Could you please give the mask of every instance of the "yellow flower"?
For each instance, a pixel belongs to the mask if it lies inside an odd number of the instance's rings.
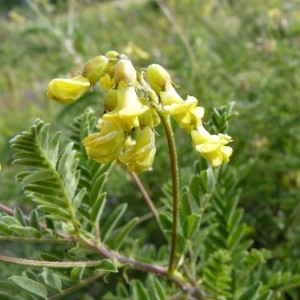
[[[225,145],[232,141],[231,137],[225,134],[211,135],[205,130],[203,126],[198,126],[197,130],[191,130],[191,136],[193,144],[196,150],[200,152],[202,156],[206,158],[212,165],[213,167],[217,167],[223,163],[228,163],[229,159],[233,152],[231,147]]]
[[[146,127],[137,129],[136,143],[128,147],[124,154],[119,157],[119,161],[127,166],[127,170],[130,172],[137,172],[135,173],[143,172],[147,170],[151,167],[153,163],[156,150],[155,145],[155,138],[154,133],[150,127],[146,125]]]
[[[161,101],[165,110],[169,112],[172,117],[177,121],[181,128],[185,129],[188,133],[192,130],[196,128],[196,126],[200,125],[204,114],[204,107],[197,107],[198,102],[196,98],[192,96],[188,96],[185,101],[178,95],[173,86],[168,86],[166,91],[163,91],[159,93]]]
[[[99,163],[106,163],[110,162],[114,160],[118,157],[124,146],[125,140],[126,138],[125,133],[121,127],[113,122],[107,121],[108,122],[103,122],[102,127],[100,132],[92,134],[85,138],[82,142],[86,149],[87,154]]]
[[[188,133],[189,133],[198,126],[201,125],[203,116],[204,116],[204,108],[202,107],[195,107],[185,112],[173,115],[173,118],[177,121],[181,128],[182,128]]]
[[[161,100],[165,110],[166,110],[172,115],[180,114],[188,111],[196,107],[198,102],[196,98],[192,96],[188,96],[186,101],[183,100],[177,93],[173,87],[172,87],[166,91],[162,92],[159,93]]]
[[[115,123],[119,123],[122,128],[126,131],[131,131],[135,127],[139,127],[139,116],[149,109],[149,107],[142,104],[137,95],[134,86],[128,86],[124,81],[120,81],[118,85],[117,92],[117,107],[112,111],[103,115],[103,120],[113,120]]]
[[[201,107],[196,107],[198,103],[197,99],[192,96],[188,96],[185,102],[181,97],[176,91],[173,84],[170,76],[168,72],[161,66],[156,64],[151,64],[147,69],[147,77],[149,82],[151,86],[155,91],[158,95],[162,104],[164,109],[169,112],[172,117],[178,122],[181,128],[185,129],[188,133],[192,130],[198,125],[200,125],[204,114],[204,109]]]
[[[67,104],[75,102],[77,100],[90,89],[90,83],[88,79],[82,75],[77,76],[69,79],[54,79],[49,82],[48,93],[47,92],[48,97],[54,100],[63,104]]]

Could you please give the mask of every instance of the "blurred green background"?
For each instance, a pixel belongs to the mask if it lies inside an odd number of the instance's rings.
[[[257,248],[266,247],[273,250],[274,257],[300,259],[300,70],[300,1],[284,0],[163,0],[78,1],[16,0],[12,1],[0,0],[0,64],[1,68],[0,87],[1,92],[0,127],[0,161],[2,168],[0,178],[2,202],[13,208],[17,204],[30,205],[23,201],[19,186],[14,183],[15,167],[9,165],[12,159],[8,139],[27,128],[37,118],[52,122],[57,128],[63,128],[86,107],[91,105],[101,114],[102,92],[98,86],[75,105],[63,106],[47,100],[46,94],[48,81],[56,77],[69,77],[79,73],[84,62],[95,56],[113,50],[129,55],[136,67],[145,67],[151,63],[159,63],[169,70],[175,83],[181,86],[177,91],[185,98],[187,94],[197,97],[200,105],[205,107],[207,118],[212,107],[234,101],[239,115],[231,123],[229,133],[234,140],[234,152],[231,161],[240,177],[240,185],[243,190],[241,206],[245,208],[249,231]],[[184,172],[188,172],[189,168],[196,156],[183,133],[178,133],[179,155]],[[162,163],[156,163],[151,180],[157,185],[160,177],[167,177]],[[163,145],[158,144],[158,161],[167,157]]]

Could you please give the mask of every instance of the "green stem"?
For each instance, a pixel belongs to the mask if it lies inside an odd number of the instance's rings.
[[[173,274],[177,267],[179,261],[176,253],[177,237],[178,232],[179,210],[180,191],[179,170],[177,156],[176,146],[174,134],[171,123],[170,116],[159,104],[159,99],[155,92],[153,91],[145,81],[141,72],[137,72],[138,80],[141,85],[147,94],[151,105],[155,110],[159,116],[164,127],[168,143],[169,155],[170,159],[171,171],[172,182],[173,196],[173,211],[172,234],[171,249],[169,261],[169,265],[168,270],[169,274]]]
[[[87,239],[83,236],[81,236],[79,241],[80,245],[94,252],[99,254],[115,263],[119,267],[123,267],[128,266],[134,269],[149,273],[151,273],[162,276],[168,278],[178,285],[181,289],[187,293],[192,294],[194,291],[196,289],[179,274],[175,273],[171,274],[167,268],[156,265],[152,263],[151,264],[144,262],[136,260],[133,258],[126,257],[112,250],[107,248],[102,245],[97,245],[94,241]]]
[[[119,266],[117,267],[126,265],[145,272],[149,272],[160,275],[165,276],[167,276],[167,272],[166,268],[152,264],[150,264],[140,261],[134,260],[136,259],[126,257],[110,249],[109,249],[102,245],[98,245],[92,240],[88,239],[84,236],[80,236],[80,238],[79,242],[81,246],[86,248],[89,249],[95,253],[97,253],[106,258],[117,264]]]
[[[179,209],[179,195],[180,195],[179,171],[178,164],[176,147],[174,135],[169,115],[160,109],[155,108],[160,117],[161,120],[164,127],[168,143],[170,161],[171,169],[172,182],[173,194],[173,212],[172,232],[171,251],[169,261],[169,273],[172,274],[176,270],[178,262],[178,258],[176,253],[177,237],[178,231]]]

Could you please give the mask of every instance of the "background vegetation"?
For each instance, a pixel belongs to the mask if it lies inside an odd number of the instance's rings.
[[[199,99],[199,103],[208,109],[235,101],[239,116],[232,121],[229,133],[234,139],[234,154],[230,162],[238,176],[238,185],[242,190],[240,204],[245,210],[244,220],[248,223],[247,233],[257,248],[266,248],[272,251],[274,259],[290,259],[293,263],[300,259],[300,155],[300,52],[300,2],[295,0],[249,0],[232,1],[202,0],[87,1],[49,1],[45,0],[25,1],[4,1],[0,2],[1,13],[0,26],[0,62],[2,75],[0,79],[1,99],[0,124],[1,202],[10,207],[21,205],[25,211],[33,208],[20,191],[20,186],[13,181],[18,168],[10,164],[12,160],[9,139],[26,128],[38,117],[53,124],[56,128],[65,130],[68,124],[89,105],[101,110],[101,91],[97,89],[75,105],[62,107],[46,99],[47,82],[54,77],[67,77],[78,73],[84,61],[112,49],[129,55],[137,66],[146,66],[152,62],[159,63],[171,72],[175,82],[182,86],[179,90],[182,95],[194,95]],[[123,193],[126,183],[118,173],[108,182],[114,198],[130,198],[138,210],[147,211],[134,191],[130,189]],[[188,173],[196,156],[186,144],[186,138],[178,133],[179,155],[183,174]],[[157,178],[166,179],[164,162],[154,166],[156,174],[146,174],[154,195],[160,193]],[[19,253],[18,246],[3,243],[0,248],[8,252]],[[163,146],[159,144],[157,161],[168,159]],[[149,235],[148,241],[155,241],[155,236]],[[27,245],[25,249],[29,254],[32,248]],[[7,265],[0,276],[9,271]]]

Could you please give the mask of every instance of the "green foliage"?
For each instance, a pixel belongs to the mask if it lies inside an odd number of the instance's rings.
[[[78,299],[221,299],[264,299],[287,300],[299,298],[299,178],[299,77],[299,4],[294,1],[198,1],[192,0],[172,1],[122,1],[116,10],[114,1],[70,1],[53,5],[54,1],[29,1],[29,5],[11,7],[12,11],[1,11],[1,62],[3,74],[0,79],[2,95],[0,116],[1,184],[0,231],[1,253],[17,259],[10,261],[1,258],[0,299],[70,299],[75,294]],[[66,76],[78,74],[81,63],[88,57],[107,52],[112,47],[127,54],[142,67],[148,64],[149,59],[160,62],[171,71],[176,83],[181,85],[180,92],[197,96],[201,105],[210,106],[211,111],[205,115],[205,125],[211,134],[228,131],[234,140],[234,155],[229,165],[214,170],[192,152],[185,135],[176,134],[181,171],[181,189],[177,253],[178,271],[173,277],[169,274],[157,275],[153,269],[143,269],[135,262],[141,262],[156,267],[168,267],[172,224],[172,187],[168,177],[168,156],[161,141],[157,146],[157,162],[154,170],[141,177],[158,210],[157,220],[148,210],[141,196],[118,165],[100,165],[88,158],[82,145],[81,140],[94,131],[98,116],[88,106],[99,109],[100,92],[96,90],[74,105],[61,108],[45,101],[46,82],[55,75]],[[12,163],[8,140],[32,124],[29,129],[11,140],[16,162]],[[144,58],[138,50],[145,51],[149,58]],[[32,122],[38,116],[46,121]],[[236,109],[240,116],[233,119]],[[12,5],[5,1],[0,6]],[[12,179],[17,173],[17,183]],[[19,257],[29,259],[22,262]]]
[[[2,213],[0,220],[0,231],[2,239],[22,241],[69,244],[67,256],[58,250],[56,256],[40,253],[41,260],[25,260],[18,263],[36,266],[34,270],[23,271],[21,275],[11,275],[6,283],[9,287],[3,294],[9,299],[14,297],[16,288],[20,291],[20,299],[59,299],[123,267],[127,267],[148,272],[144,279],[133,279],[127,272],[116,276],[127,279],[130,283],[130,289],[121,280],[117,288],[109,291],[104,287],[103,299],[166,299],[170,296],[193,295],[198,299],[259,299],[270,299],[272,293],[276,297],[286,293],[293,295],[292,287],[298,286],[300,281],[300,267],[289,262],[275,264],[270,269],[265,263],[272,258],[269,250],[251,248],[252,243],[248,235],[249,228],[243,221],[243,209],[237,206],[241,192],[238,186],[240,181],[239,172],[228,165],[213,170],[204,159],[196,160],[188,184],[182,187],[179,211],[179,225],[177,237],[176,254],[178,269],[175,274],[170,274],[163,268],[168,262],[168,245],[171,240],[173,227],[172,206],[172,186],[169,181],[164,184],[164,191],[157,217],[159,234],[166,238],[156,245],[141,245],[137,237],[144,232],[138,216],[128,219],[126,211],[133,209],[126,203],[118,203],[113,209],[109,207],[105,183],[115,167],[109,164],[99,165],[86,155],[80,141],[83,137],[93,132],[96,122],[95,113],[90,108],[74,119],[68,136],[63,136],[62,132],[53,130],[50,125],[38,120],[26,131],[12,139],[11,144],[14,154],[14,163],[26,167],[15,178],[22,183],[25,194],[38,205],[26,216],[18,206],[12,214]],[[227,122],[232,111],[232,104],[214,110],[211,126],[217,130],[227,127]],[[162,281],[157,278],[156,273],[165,277]],[[18,259],[11,258],[7,261],[17,263]],[[149,221],[156,221],[153,217]],[[132,234],[134,228],[137,232]]]
[[[51,135],[49,131],[50,124],[45,124],[38,119],[28,132],[24,132],[13,139],[11,143],[13,149],[15,150],[14,159],[15,164],[34,167],[33,170],[23,172],[18,174],[17,180],[23,182],[25,192],[28,197],[39,204],[38,209],[47,212],[47,217],[54,220],[58,220],[72,223],[74,227],[78,226],[74,212],[80,203],[85,193],[85,190],[81,190],[76,193],[80,173],[77,169],[78,159],[75,158],[75,154],[72,143],[66,144],[64,150],[60,140],[61,132]]]
[[[146,278],[145,283],[137,279],[131,281],[130,286],[129,292],[123,285],[119,284],[117,287],[117,292],[118,296],[115,296],[110,293],[106,294],[103,298],[105,300],[118,300],[126,299],[149,300],[164,300],[168,299],[163,287],[159,280],[155,277],[150,275]]]

